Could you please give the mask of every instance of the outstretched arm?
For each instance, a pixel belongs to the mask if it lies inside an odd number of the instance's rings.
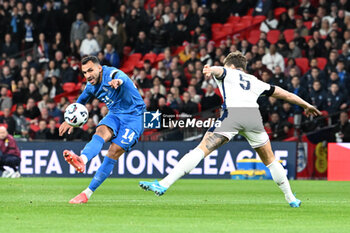
[[[223,75],[224,71],[224,68],[220,66],[214,66],[210,67],[209,65],[205,65],[203,69],[203,73],[205,76],[209,76],[213,75],[215,78],[219,78]]]
[[[298,105],[304,109],[307,116],[314,115],[312,116],[322,115],[322,113],[316,108],[298,96],[281,88],[277,86],[275,86],[275,90],[271,97],[274,97],[280,99],[282,99],[290,103]]]

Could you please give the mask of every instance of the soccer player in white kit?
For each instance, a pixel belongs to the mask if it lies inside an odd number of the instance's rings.
[[[221,93],[223,97],[222,114],[218,120],[221,121],[221,127],[217,128],[213,127],[208,130],[200,143],[196,148],[185,155],[168,175],[159,182],[156,180],[152,182],[141,181],[139,184],[141,188],[155,192],[158,196],[163,195],[168,188],[177,180],[195,168],[199,163],[203,159],[216,149],[229,141],[237,134],[242,134],[259,155],[262,161],[269,169],[273,179],[285,195],[285,198],[291,207],[298,207],[302,204],[293,194],[284,169],[280,163],[276,160],[271,148],[269,138],[263,126],[258,104],[256,101],[260,95],[272,96],[303,107],[307,116],[316,116],[321,114],[317,109],[296,95],[276,86],[273,86],[259,80],[255,76],[244,73],[247,63],[246,58],[238,51],[229,54],[224,60],[224,66],[215,66],[211,67],[205,64],[203,71],[204,75],[209,76],[213,76],[218,84]]]

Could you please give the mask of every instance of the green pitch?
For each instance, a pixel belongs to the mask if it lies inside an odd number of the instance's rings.
[[[85,188],[89,183],[91,179],[22,178],[20,179],[0,179],[0,232],[8,233],[17,232],[57,232],[61,233],[66,232],[82,233],[117,232],[202,232],[291,232],[295,233],[330,232],[350,232],[350,182],[304,181],[291,181],[292,187],[302,201],[302,207],[297,209],[290,208],[284,200],[283,195],[273,181],[198,180],[181,180],[177,183],[162,197],[157,197],[152,193],[141,190],[138,186],[139,179],[107,179],[100,189],[95,192],[87,205],[71,205],[67,202]]]

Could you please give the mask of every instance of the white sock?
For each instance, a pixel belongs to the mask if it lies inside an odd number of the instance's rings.
[[[204,153],[201,149],[197,148],[195,148],[195,149],[188,153],[184,156],[167,176],[159,182],[159,184],[167,188],[171,186],[174,182],[186,174],[188,174],[191,170],[195,168],[204,157]]]
[[[93,191],[91,189],[87,188],[82,192],[85,193],[88,199],[90,199],[90,198],[93,193]]]
[[[279,187],[281,189],[285,196],[286,201],[289,203],[296,200],[296,199],[291,190],[291,188],[284,169],[282,165],[277,161],[275,159],[275,161],[268,165],[267,166],[269,169],[271,173],[272,177],[275,182]]]
[[[88,160],[87,156],[83,155],[80,155],[80,157],[83,161],[85,165],[88,161]]]

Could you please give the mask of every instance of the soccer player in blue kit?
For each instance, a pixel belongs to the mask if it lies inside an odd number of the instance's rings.
[[[82,73],[88,82],[84,90],[77,100],[77,103],[86,104],[90,98],[94,96],[106,104],[110,112],[97,124],[96,132],[93,136],[90,142],[86,144],[80,156],[79,156],[68,150],[63,151],[63,155],[66,161],[75,168],[78,172],[83,173],[85,170],[85,164],[98,154],[101,150],[104,142],[112,141],[103,162],[97,171],[90,184],[84,191],[68,202],[72,204],[86,203],[94,192],[104,181],[111,173],[118,158],[125,152],[129,151],[131,147],[135,145],[143,132],[143,114],[145,110],[145,104],[141,96],[132,81],[125,73],[113,67],[101,66],[97,57],[93,56],[87,56],[82,59],[81,64]],[[73,127],[64,121],[59,128],[59,134],[62,135],[67,131],[71,134]]]

